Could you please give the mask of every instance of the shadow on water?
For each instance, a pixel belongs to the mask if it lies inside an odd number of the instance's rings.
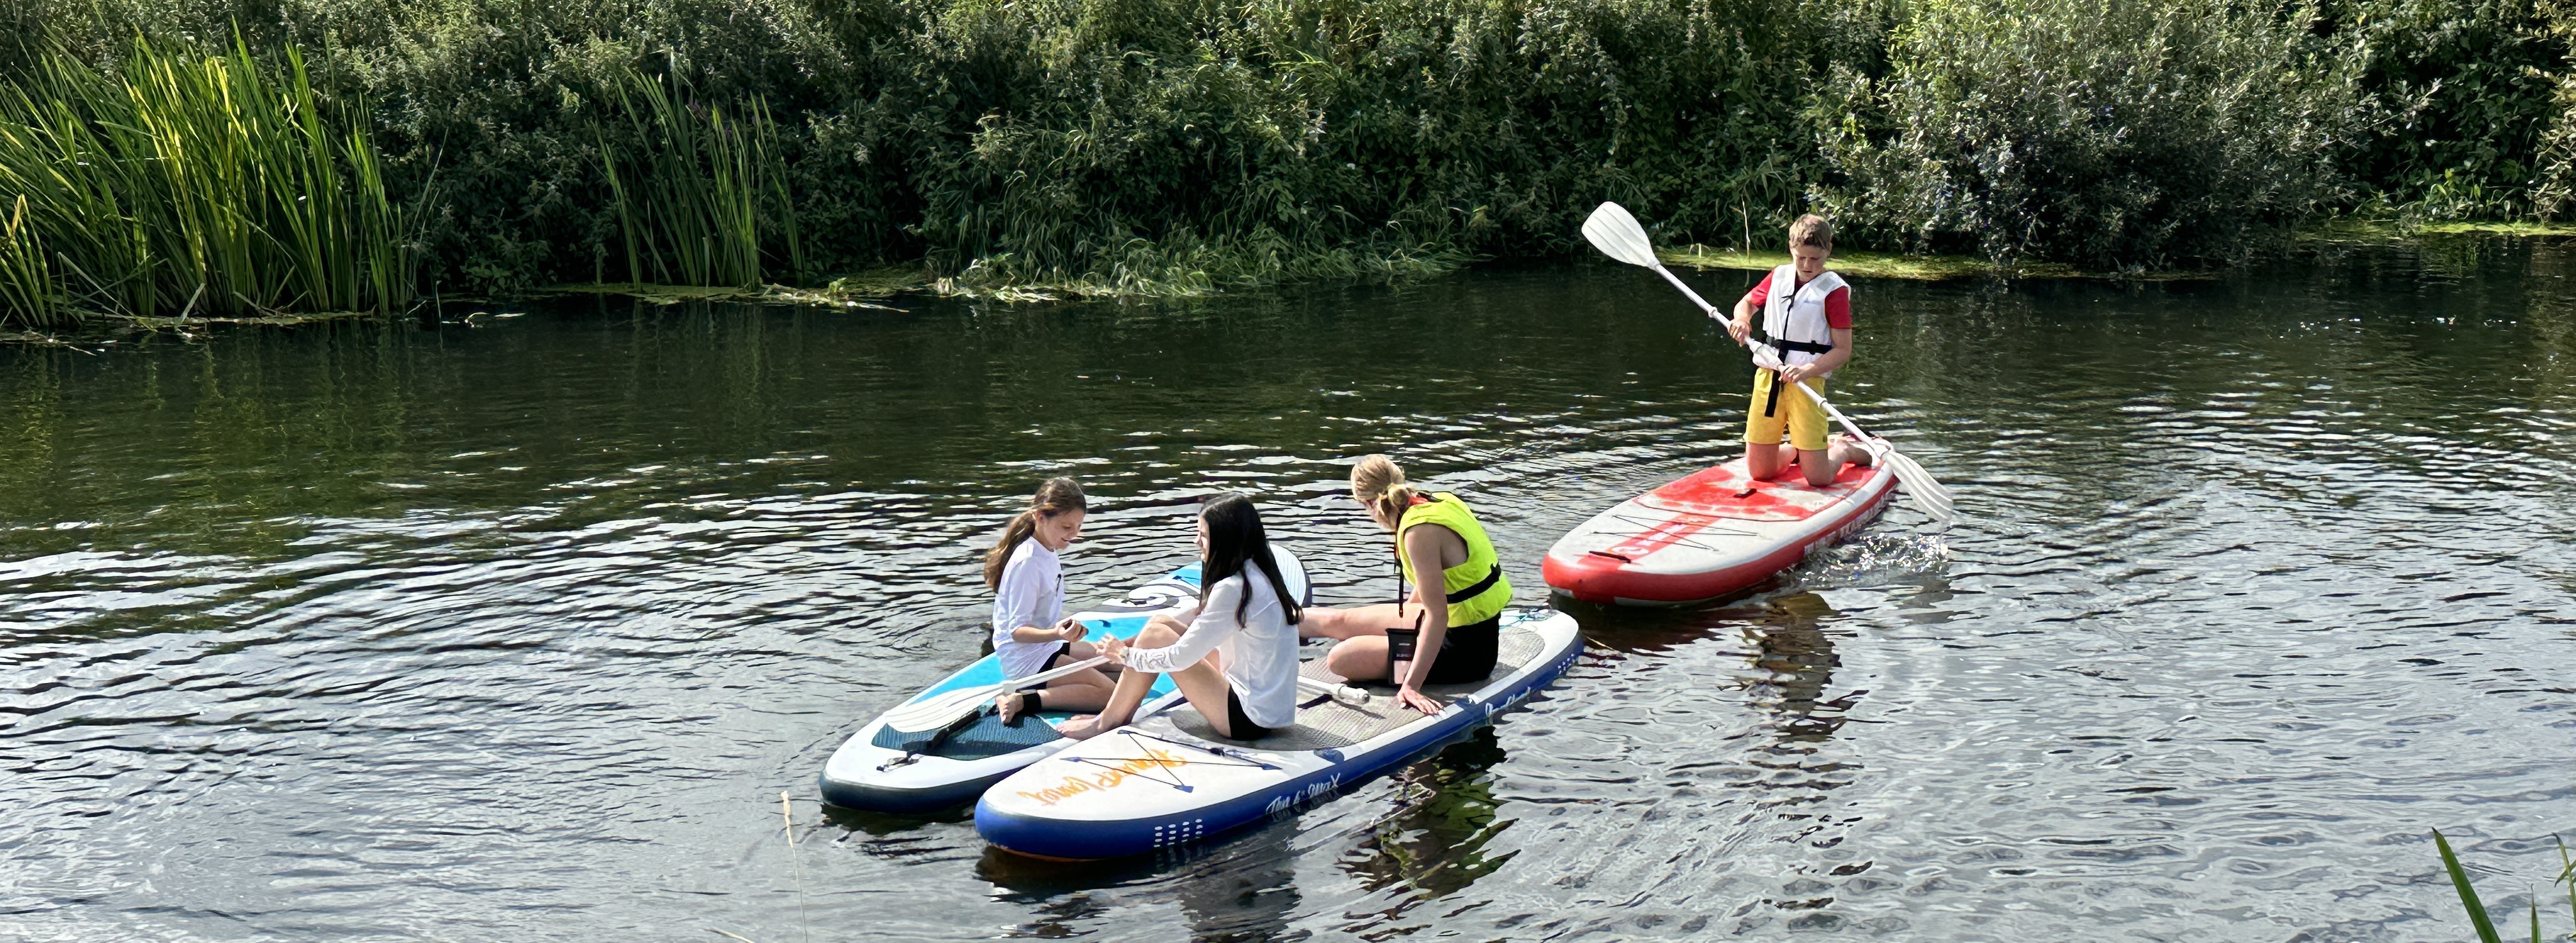
[[[1838,660],[1832,637],[1822,628],[1838,615],[1821,594],[1791,587],[1814,577],[1820,560],[1747,592],[1699,607],[1654,609],[1602,606],[1562,597],[1551,600],[1552,606],[1575,615],[1585,628],[1587,645],[1626,658],[1658,658],[1685,648],[1708,647],[1733,655],[1727,682],[1712,687],[1739,691],[1744,704],[1769,716],[1769,727],[1782,742],[1823,739],[1840,728],[1865,689],[1826,698]]]
[[[1090,862],[1047,862],[988,847],[975,868],[976,877],[994,885],[1005,899],[1026,905],[1045,917],[1015,926],[1009,935],[1039,937],[1078,936],[1087,928],[1160,920],[1146,904],[1176,904],[1194,940],[1212,943],[1303,939],[1307,934],[1288,930],[1301,899],[1295,881],[1297,828],[1287,822],[1275,822],[1220,841],[1125,859]],[[1095,892],[1120,889],[1114,897]]]
[[[1388,777],[1394,794],[1380,799],[1396,808],[1361,827],[1362,835],[1336,862],[1371,891],[1403,886],[1407,902],[1436,900],[1457,893],[1506,864],[1517,852],[1488,855],[1484,849],[1510,823],[1496,821],[1502,801],[1495,795],[1490,770],[1507,758],[1493,727],[1479,727],[1464,738]]]
[[[933,824],[971,824],[973,816],[973,805],[965,805],[931,814],[914,816],[889,814],[847,808],[826,803],[821,806],[823,816],[830,823],[854,833],[880,838],[914,832]]]

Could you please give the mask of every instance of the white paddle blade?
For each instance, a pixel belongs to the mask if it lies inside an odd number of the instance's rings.
[[[902,733],[914,733],[939,729],[967,714],[976,711],[1000,693],[1000,685],[986,685],[954,690],[889,711],[884,717],[886,727]]]
[[[1581,226],[1582,234],[1595,248],[1614,259],[1628,264],[1649,267],[1658,265],[1650,241],[1641,225],[1627,210],[1613,202],[1604,202],[1595,209]]]
[[[1897,477],[1902,488],[1917,507],[1938,521],[1951,522],[1958,519],[1948,492],[1916,461],[1879,440],[1871,450],[1875,459],[1886,467]]]
[[[1899,451],[1891,444],[1886,444],[1885,453],[1892,458],[1890,469],[1898,474],[1901,482],[1912,492],[1937,501],[1946,507],[1954,503],[1954,494],[1917,461]]]

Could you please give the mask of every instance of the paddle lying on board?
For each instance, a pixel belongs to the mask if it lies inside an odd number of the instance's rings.
[[[1630,213],[1616,203],[1604,202],[1584,221],[1581,230],[1588,242],[1616,261],[1653,269],[1712,318],[1720,317],[1720,310],[1707,302],[1660,263],[1642,226]],[[1803,381],[1797,385],[1893,473],[1915,504],[1935,519],[1947,522],[1957,518],[1950,491],[1914,460],[1902,454],[1886,439],[1870,436]],[[1777,371],[1776,362],[1756,364]]]
[[[1000,683],[962,688],[899,707],[884,716],[886,727],[899,732],[912,733],[941,729],[962,718],[977,712],[1003,693],[1041,686],[1050,681],[1105,664],[1108,660],[1103,655]]]
[[[898,708],[885,714],[886,726],[898,732],[911,733],[938,730],[981,711],[1001,694],[1042,686],[1050,681],[1104,664],[1109,660],[1105,655],[1091,658],[1002,683],[962,688]],[[1333,685],[1300,676],[1297,680],[1300,689],[1347,703],[1355,699],[1364,701],[1367,696],[1365,691],[1341,685]]]

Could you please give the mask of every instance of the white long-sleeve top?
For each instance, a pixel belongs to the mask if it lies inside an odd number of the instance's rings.
[[[1064,643],[1059,641],[1023,642],[1013,639],[1013,632],[1024,625],[1050,630],[1062,616],[1064,598],[1059,556],[1032,537],[1022,542],[1007,560],[997,588],[992,624],[992,644],[1006,678],[1018,678],[1043,671],[1045,659]]]
[[[1286,622],[1284,610],[1258,562],[1247,562],[1244,572],[1228,577],[1208,589],[1204,603],[1175,616],[1189,624],[1175,644],[1157,649],[1129,648],[1123,660],[1130,669],[1167,674],[1200,662],[1211,651],[1222,651],[1222,667],[1249,720],[1268,728],[1283,728],[1295,723],[1299,636],[1294,626]],[[1249,591],[1252,601],[1238,621],[1237,606]]]

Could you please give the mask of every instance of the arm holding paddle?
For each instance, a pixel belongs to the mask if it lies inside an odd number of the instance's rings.
[[[1011,634],[1015,642],[1036,643],[1052,641],[1075,642],[1087,637],[1088,629],[1075,618],[1065,617],[1057,622],[1052,629],[1040,629],[1033,625],[1024,624],[1014,629]]]
[[[1803,385],[1809,380],[1830,374],[1849,360],[1852,355],[1852,330],[1846,329],[1832,329],[1834,349],[1809,363],[1788,366],[1780,371],[1781,377],[1789,383]]]

